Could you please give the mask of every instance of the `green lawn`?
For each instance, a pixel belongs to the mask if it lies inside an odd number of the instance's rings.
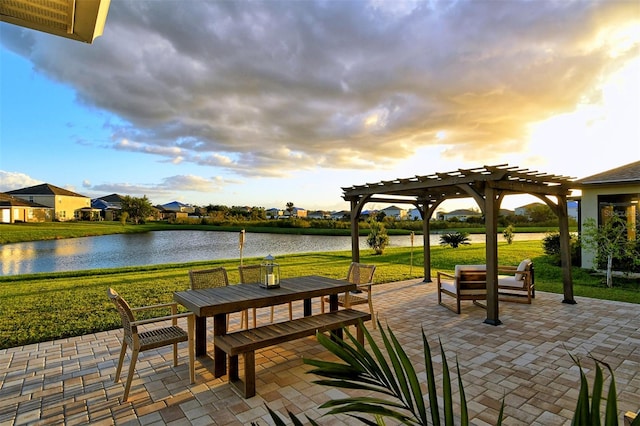
[[[122,327],[114,307],[107,300],[105,292],[108,287],[113,287],[134,306],[172,301],[172,292],[188,289],[188,269],[221,266],[228,267],[230,282],[238,282],[238,259],[115,269],[0,277],[0,349]],[[531,258],[535,265],[536,288],[541,291],[562,293],[561,269],[551,264],[543,252],[541,241],[525,241],[499,244],[500,263],[516,265],[525,257]],[[282,256],[278,257],[283,277],[317,274],[337,278],[344,278],[351,259],[351,251],[343,251]],[[422,277],[422,250],[413,249],[413,265],[411,265],[411,247],[399,248],[388,248],[382,256],[373,255],[372,250],[362,250],[361,262],[377,264],[375,282],[380,283]],[[607,289],[600,277],[595,277],[582,270],[574,268],[574,295],[640,303],[640,286],[637,281],[616,280],[614,289]],[[432,247],[432,276],[438,271],[453,271],[456,264],[484,263],[484,244],[473,244],[455,249],[447,247]],[[258,263],[261,259],[246,259],[245,263]]]

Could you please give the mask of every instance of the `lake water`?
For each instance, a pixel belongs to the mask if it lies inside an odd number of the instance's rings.
[[[0,245],[1,276],[35,273],[67,271],[201,261],[216,259],[239,259],[239,233],[235,232],[186,231],[161,231],[133,234],[118,234],[102,236],[8,244]],[[247,233],[243,254],[244,258],[263,257],[269,254],[274,256],[297,253],[351,250],[351,236],[318,236],[254,233]],[[410,236],[390,236],[390,247],[411,247]],[[543,238],[545,234],[516,234],[516,240],[538,240]],[[469,238],[471,242],[485,242],[485,236],[472,234]],[[439,245],[439,235],[430,235],[430,245]],[[370,250],[366,244],[366,237],[360,237],[360,250]],[[415,235],[414,246],[419,248],[422,244],[422,236]]]

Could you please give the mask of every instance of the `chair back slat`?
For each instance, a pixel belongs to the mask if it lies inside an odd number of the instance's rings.
[[[349,269],[347,279],[350,283],[357,284],[357,285],[370,283],[372,282],[376,267],[375,265],[370,265],[352,262]]]
[[[239,267],[240,281],[241,284],[251,284],[260,283],[261,279],[261,265],[244,265]]]
[[[222,267],[204,270],[189,270],[190,284],[192,290],[228,286],[228,278],[226,269]]]
[[[116,291],[111,288],[107,289],[107,294],[109,298],[114,304],[121,318],[124,332],[125,338],[131,344],[134,335],[138,333],[137,327],[130,324],[135,321],[134,316],[129,305]]]

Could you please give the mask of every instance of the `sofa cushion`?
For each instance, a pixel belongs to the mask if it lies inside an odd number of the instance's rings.
[[[451,292],[451,293],[455,294],[457,293],[456,286],[454,281],[450,280],[441,279],[440,282],[441,289]]]
[[[508,287],[516,289],[523,289],[524,287],[525,281],[521,279],[522,280],[518,280],[513,276],[509,276],[499,275],[498,278],[498,286],[501,287]]]
[[[517,269],[517,271],[525,271],[527,267],[531,261],[530,259],[524,259],[519,265]],[[524,274],[520,274],[516,273],[515,275],[515,279],[519,281],[524,280],[525,276]]]

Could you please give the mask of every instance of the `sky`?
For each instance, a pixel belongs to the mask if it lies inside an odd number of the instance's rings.
[[[494,0],[422,1],[352,0],[298,1],[112,0],[103,35],[87,44],[0,22],[0,192],[48,183],[94,198],[114,193],[147,198],[155,205],[176,201],[196,205],[258,206],[284,208],[287,202],[308,210],[342,210],[350,207],[342,198],[342,188],[393,179],[501,164],[578,179],[640,160],[640,2],[633,0]],[[532,200],[519,196],[506,197],[501,207],[513,209]],[[444,209],[477,207],[470,198],[443,203]],[[386,207],[368,204],[365,209]]]

